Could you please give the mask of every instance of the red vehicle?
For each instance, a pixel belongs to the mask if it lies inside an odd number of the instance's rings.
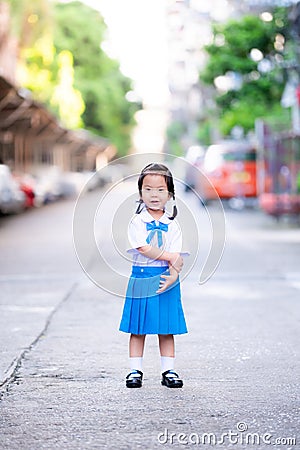
[[[255,198],[257,194],[256,179],[256,149],[247,141],[225,141],[209,146],[205,155],[202,170],[205,177],[199,176],[197,190],[204,202],[215,199],[218,195],[221,199],[246,198]]]
[[[17,182],[19,186],[19,188],[25,195],[25,208],[29,208],[34,206],[34,202],[35,196],[34,189],[32,185],[29,180],[26,177],[16,176],[14,177]]]
[[[293,133],[274,133],[266,124],[262,124],[258,130],[258,140],[260,144],[258,151],[258,180],[259,202],[260,207],[267,213],[276,217],[286,214],[291,214],[295,215],[300,214],[300,136]]]

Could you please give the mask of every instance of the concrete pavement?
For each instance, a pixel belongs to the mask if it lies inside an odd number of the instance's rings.
[[[183,299],[189,334],[176,337],[177,353],[176,368],[184,380],[184,389],[172,390],[160,385],[159,355],[156,336],[148,336],[146,342],[143,388],[136,390],[125,389],[124,377],[128,372],[127,349],[128,335],[118,332],[123,300],[97,288],[77,267],[69,235],[70,214],[74,205],[68,201],[34,213],[43,215],[43,228],[28,215],[3,220],[2,227],[1,253],[9,256],[1,277],[1,309],[6,315],[1,314],[0,340],[3,348],[9,345],[2,364],[2,381],[9,372],[10,379],[2,388],[0,423],[0,448],[5,450],[66,449],[130,449],[183,448],[188,445],[207,448],[300,449],[299,422],[299,292],[300,286],[299,263],[300,230],[284,223],[279,226],[259,212],[227,212],[227,241],[225,254],[218,270],[207,284],[197,284],[199,268],[197,264],[182,285]],[[37,243],[33,237],[23,247],[16,244],[15,234],[21,225],[31,227],[32,236],[40,236]],[[187,197],[187,201],[200,221],[204,211],[197,207],[194,199]],[[60,258],[53,250],[53,242],[57,242]],[[41,247],[45,248],[40,257],[37,249]]]

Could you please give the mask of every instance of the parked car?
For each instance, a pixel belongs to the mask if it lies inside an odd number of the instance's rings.
[[[74,183],[70,178],[68,173],[63,172],[59,167],[55,166],[48,166],[50,167],[41,168],[35,172],[34,179],[35,187],[34,185],[35,197],[35,206],[38,206],[52,202],[58,199],[71,196],[76,194],[76,187]]]
[[[18,185],[20,190],[25,194],[25,208],[30,208],[36,205],[35,204],[34,202],[35,200],[34,183],[31,176],[25,174],[21,176],[13,176],[16,181]]]
[[[14,179],[8,166],[4,164],[0,164],[0,213],[5,214],[9,214],[16,213],[24,209],[26,202],[26,198],[24,192],[20,189],[16,180]]]
[[[257,194],[256,179],[256,151],[253,145],[247,141],[224,141],[219,143],[209,146],[206,152],[203,163],[202,168],[205,177],[198,177],[196,190],[197,190],[205,203],[214,199],[218,196],[222,199],[255,199]]]

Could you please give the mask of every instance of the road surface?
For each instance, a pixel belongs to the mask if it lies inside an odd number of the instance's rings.
[[[226,210],[226,246],[220,265],[207,283],[200,285],[198,281],[203,259],[197,260],[192,270],[182,283],[183,303],[189,334],[176,337],[176,369],[184,381],[184,388],[174,390],[161,386],[159,355],[156,336],[147,336],[144,363],[144,381],[142,389],[126,390],[124,378],[128,371],[127,335],[118,331],[123,299],[101,289],[88,278],[77,261],[72,241],[72,218],[75,200],[67,200],[19,215],[0,219],[1,284],[0,317],[1,361],[0,450],[81,449],[140,449],[181,448],[196,446],[204,448],[269,449],[300,449],[299,410],[300,274],[299,269],[300,229],[284,220],[278,224],[261,212],[248,210],[240,212]],[[180,197],[188,206],[200,228],[200,254],[209,248],[209,229],[206,211],[193,195],[181,192]],[[99,195],[99,191],[88,194],[92,200]]]

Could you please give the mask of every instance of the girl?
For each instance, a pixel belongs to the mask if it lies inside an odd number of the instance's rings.
[[[146,166],[142,171],[138,180],[138,186],[140,198],[136,213],[130,223],[128,230],[129,240],[132,247],[129,251],[133,254],[133,263],[132,272],[128,285],[119,331],[131,333],[129,342],[130,372],[126,378],[126,387],[131,388],[138,388],[142,386],[142,361],[146,334],[158,334],[161,361],[162,377],[161,384],[171,388],[179,388],[183,387],[183,382],[174,370],[175,351],[174,347],[174,334],[188,333],[181,303],[180,285],[178,275],[182,268],[183,261],[180,255],[182,240],[180,228],[174,219],[177,214],[173,177],[168,168],[161,164],[153,163]],[[174,202],[173,213],[170,218],[165,211],[165,205],[172,198]]]

